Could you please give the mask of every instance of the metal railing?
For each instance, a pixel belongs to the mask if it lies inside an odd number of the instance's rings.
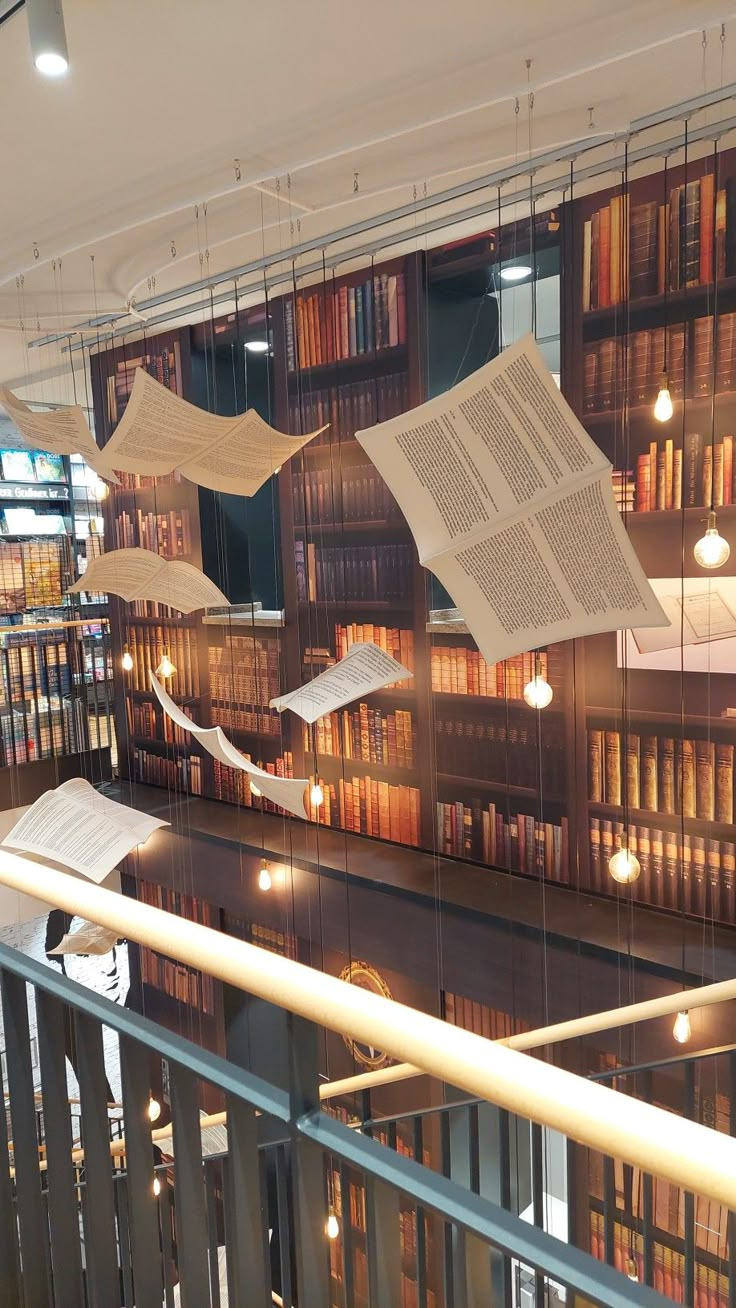
[[[450,1130],[450,1165],[438,1171],[429,1166],[420,1132],[405,1152],[362,1134],[319,1110],[317,1026],[288,1014],[289,1090],[276,1087],[78,985],[34,960],[0,946],[0,980],[14,1168],[12,1178],[6,1135],[0,1128],[0,1301],[4,1308],[110,1308],[115,1305],[140,1308],[268,1305],[276,1293],[288,1307],[392,1308],[409,1302],[425,1308],[556,1303],[564,1286],[568,1302],[655,1308],[665,1299],[519,1217],[503,1184],[504,1123],[510,1114],[483,1104],[484,1145],[475,1168],[465,1140]],[[155,1154],[148,1111],[151,1054],[168,1061],[174,1163],[159,1166],[159,1195],[154,1194]],[[111,1166],[102,1026],[116,1032],[119,1045],[126,1154],[121,1163]],[[203,1161],[199,1125],[202,1088],[227,1112],[227,1153]],[[73,1031],[85,1157],[83,1173],[72,1162],[72,1137],[65,1062],[65,1029]],[[40,1171],[28,1017],[28,986],[36,1011],[47,1168]],[[327,1234],[328,1217],[336,1218],[339,1234],[332,1241]]]

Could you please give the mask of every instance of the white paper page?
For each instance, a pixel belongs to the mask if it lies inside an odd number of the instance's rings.
[[[6,409],[29,448],[61,454],[77,453],[83,456],[88,465],[110,480],[116,482],[117,478],[103,471],[104,458],[93,437],[82,409],[78,405],[65,409],[38,412],[32,409],[5,387],[0,387],[0,402]]]
[[[449,391],[411,411],[356,435],[396,498],[410,526],[423,564],[462,538],[538,502],[551,491],[610,466],[563,399],[532,337],[527,336]]]
[[[736,615],[728,603],[736,601],[733,579],[719,578],[706,584],[705,590],[701,579],[687,579],[686,585],[697,587],[683,597],[679,594],[665,594],[659,598],[670,625],[663,629],[635,629],[632,633],[639,653],[644,654],[670,649],[679,649],[681,643],[686,646],[736,638]]]
[[[650,586],[629,541],[616,506],[608,471],[562,492],[535,509],[479,533],[452,552],[437,557],[428,565],[451,595],[486,660],[492,663],[539,646],[579,636],[639,626],[664,626],[669,622]]]
[[[205,728],[196,724],[183,713],[168,694],[155,674],[149,670],[150,684],[165,713],[176,725],[192,734],[212,756],[225,765],[244,771],[255,778],[257,787],[267,799],[299,817],[307,817],[304,798],[308,783],[307,779],[282,778],[274,776],[251,762],[227,739],[221,727]]]
[[[229,606],[229,600],[202,571],[191,564],[179,560],[167,561],[154,552],[137,547],[108,551],[92,560],[81,578],[69,588],[69,592],[104,592],[116,594],[125,600],[144,599],[160,602],[185,613],[210,606]]]
[[[181,398],[139,368],[135,373],[132,391],[121,420],[104,450],[105,461],[110,468],[156,476],[171,473],[187,459],[199,454],[230,430],[236,420],[213,415]]]
[[[48,952],[51,956],[72,954],[104,955],[111,951],[119,939],[119,932],[89,922],[85,923],[72,932],[65,934],[57,946]]]
[[[180,465],[181,472],[189,479],[202,486],[223,492],[251,496],[285,463],[325,428],[302,436],[291,436],[280,433],[271,427],[253,410],[249,410],[233,429],[204,454]]]
[[[116,822],[125,829],[136,834],[138,838],[138,843],[144,843],[148,836],[161,827],[169,825],[166,821],[110,799],[102,794],[83,778],[73,778],[59,786],[56,792],[72,799],[98,814],[105,814],[110,821]]]
[[[308,723],[384,686],[411,677],[411,673],[372,642],[353,644],[348,652],[340,661],[300,688],[270,701],[270,706],[282,711],[289,708]]]
[[[133,812],[99,795],[100,804],[93,805],[70,794],[67,787],[78,783],[73,782],[41,796],[28,810],[2,842],[5,846],[35,854],[70,867],[99,884],[120,861],[155,828],[166,824],[145,815],[135,815],[140,821],[126,817],[121,821],[116,813],[112,818],[109,811],[122,809],[124,814]]]

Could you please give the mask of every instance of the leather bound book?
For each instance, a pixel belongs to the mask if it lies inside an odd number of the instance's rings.
[[[715,816],[715,747],[713,742],[699,740],[695,742],[696,786],[696,813],[697,817],[713,821]]]
[[[630,237],[630,295],[632,299],[650,296],[657,293],[657,237],[658,207],[656,200],[633,206],[631,212]]]
[[[725,273],[727,277],[736,273],[736,178],[729,178],[726,183],[725,259]]]
[[[698,285],[700,278],[700,181],[696,179],[687,183],[680,193],[681,274],[680,285],[686,287]]]
[[[699,243],[699,279],[702,284],[710,284],[713,280],[713,275],[715,204],[714,173],[705,173],[700,180]]]
[[[687,818],[696,816],[695,758],[694,741],[685,739],[678,741],[677,750],[678,768],[677,787],[678,809],[681,805],[682,815]]]
[[[604,784],[605,802],[614,805],[620,805],[622,801],[621,780],[621,739],[618,731],[606,731],[604,738],[605,762]]]
[[[603,733],[600,729],[590,729],[588,733],[589,779],[589,798],[591,802],[598,803],[603,802],[603,780],[602,767]]]
[[[628,733],[627,737],[625,781],[628,808],[637,809],[641,807],[640,798],[640,739],[639,735]]]
[[[659,799],[658,808],[660,812],[668,814],[675,814],[675,778],[674,755],[674,739],[670,737],[660,737],[658,743],[658,761]]]
[[[732,824],[734,811],[733,798],[734,746],[730,743],[720,743],[715,745],[715,821]]]
[[[611,271],[611,208],[607,206],[599,211],[598,279],[598,304],[600,308],[610,307],[611,301],[610,291],[611,287],[610,275]]]
[[[657,736],[643,736],[641,740],[640,762],[641,776],[641,787],[642,809],[649,811],[656,811],[658,800],[657,773]]]

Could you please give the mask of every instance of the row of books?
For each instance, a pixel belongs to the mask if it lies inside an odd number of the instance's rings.
[[[177,471],[168,474],[155,477],[142,474],[121,471],[117,473],[120,483],[120,489],[127,490],[152,489],[161,485],[178,483],[182,481],[182,474]]]
[[[410,629],[391,627],[370,623],[350,623],[348,624],[335,624],[335,655],[337,660],[342,659],[354,643],[373,643],[398,661],[408,670],[414,672],[415,656],[414,631]],[[413,685],[413,677],[393,684],[404,689],[411,689]]]
[[[489,664],[477,650],[463,646],[434,645],[431,652],[431,690],[442,693],[456,693],[460,695],[515,699],[522,700],[524,686],[534,677],[536,665],[534,653],[521,654],[498,664]],[[549,680],[549,660],[546,651],[539,655],[540,675]]]
[[[130,623],[126,630],[128,647],[133,661],[133,667],[129,674],[129,687],[137,691],[150,692],[149,672],[157,668],[165,650],[176,669],[175,673],[167,683],[168,692],[178,697],[197,696],[200,692],[200,682],[196,630],[180,625],[162,626],[146,626]]]
[[[251,792],[248,774],[238,769],[234,769],[224,766],[216,758],[213,762],[214,788],[214,797],[224,801],[249,807],[256,807],[268,812],[282,812],[278,807],[264,797],[254,797]],[[285,751],[274,761],[265,762],[257,759],[257,766],[274,775],[281,777],[294,777],[292,751]],[[246,753],[245,757],[252,762],[251,755]]]
[[[171,348],[165,347],[153,353],[146,352],[136,356],[132,355],[117,362],[115,369],[107,378],[107,410],[109,423],[115,425],[122,416],[132,389],[136,370],[141,367],[168,389],[181,395],[180,368],[180,351],[178,342],[174,342]]]
[[[230,704],[236,709],[242,706],[266,705],[281,692],[280,643],[278,639],[252,635],[229,634],[224,645],[210,645],[208,652],[208,666],[211,695],[223,705]]]
[[[251,704],[240,702],[235,706],[230,699],[222,701],[212,698],[211,703],[211,720],[213,725],[219,725],[226,729],[232,729],[280,738],[284,723],[282,717],[277,710],[258,704]]]
[[[68,698],[38,696],[21,710],[16,706],[0,710],[0,766],[9,766],[51,757],[74,754],[85,748],[86,738],[82,704]]]
[[[500,1040],[531,1029],[530,1024],[510,1014],[445,990],[443,994],[443,1017],[447,1022],[492,1040]]]
[[[124,510],[117,514],[114,523],[114,539],[116,548],[140,547],[159,554],[168,559],[187,557],[192,553],[192,543],[189,511],[184,509],[155,513],[136,509],[134,517]]]
[[[736,471],[734,464],[732,435],[725,435],[715,441],[699,433],[688,432],[685,436],[685,448],[677,447],[673,438],[650,442],[648,451],[637,456],[636,482],[627,481],[629,489],[634,490],[633,505],[627,502],[627,507],[635,507],[639,513],[699,506],[710,506],[711,502],[718,507],[736,502]]]
[[[139,599],[128,601],[128,616],[132,618],[158,618],[164,621],[180,620],[184,615],[180,611],[157,601]]]
[[[214,1014],[214,984],[211,977],[168,958],[154,951],[142,948],[140,952],[142,980],[179,1000],[209,1014]],[[182,918],[210,927],[216,926],[216,915],[210,904],[197,898],[141,879],[136,886],[137,896],[142,902]]]
[[[159,740],[178,746],[188,746],[192,738],[185,728],[174,722],[165,714],[161,714],[152,701],[133,702],[130,698],[126,698],[126,716],[129,733],[133,736]],[[191,720],[192,712],[185,706],[180,706],[180,711]]]
[[[30,540],[16,543],[0,542],[0,614],[20,613],[38,607],[57,606],[62,603],[64,586],[71,581],[69,544],[66,536],[38,541]]]
[[[202,759],[195,755],[187,757],[182,756],[172,759],[147,750],[137,746],[133,751],[134,778],[141,782],[199,795],[202,794]]]
[[[406,292],[404,275],[381,273],[356,286],[321,287],[308,294],[297,294],[295,307],[292,299],[285,300],[286,353],[288,369],[312,367],[400,345],[406,343]]]
[[[418,846],[420,842],[420,791],[415,787],[391,784],[366,776],[338,780],[337,786],[319,778],[324,794],[324,802],[318,810],[312,807],[311,820],[321,824],[408,845]]]
[[[534,725],[528,723],[528,715],[517,715],[517,721],[496,721],[435,716],[433,724],[438,770],[445,772],[497,781],[499,786],[510,785],[541,789],[548,798],[559,795],[564,769],[564,727],[559,719],[545,720],[541,743],[537,737]]]
[[[714,173],[705,173],[702,177],[673,187],[666,201],[653,200],[629,206],[628,196],[614,195],[608,205],[600,207],[583,226],[583,311],[621,303],[628,296],[635,299],[712,282],[716,273],[720,276],[736,273],[736,180],[730,178],[716,194]]]
[[[399,523],[403,521],[400,509],[388,487],[372,464],[358,463],[335,469],[328,467],[293,473],[292,478],[293,511],[295,524],[343,523],[368,522],[386,520]]]
[[[588,729],[589,798],[592,803],[623,804],[624,794],[629,808],[673,815],[732,823],[734,812],[734,744],[703,739],[675,739],[667,736],[627,734],[625,752],[619,731]]]
[[[652,1287],[669,1301],[684,1304],[686,1287],[685,1255],[658,1241],[654,1241]],[[613,1263],[616,1269],[628,1276],[635,1274],[640,1283],[645,1284],[644,1236],[617,1221],[614,1225]],[[728,1277],[696,1260],[695,1265],[695,1295],[691,1308],[729,1308],[730,1298]],[[590,1251],[599,1261],[606,1261],[604,1214],[590,1211]],[[704,1217],[706,1221],[713,1221],[709,1211]]]
[[[631,887],[632,898],[648,905],[731,923],[736,922],[736,843],[676,832],[631,823],[628,828],[627,847],[639,859],[641,874]],[[589,832],[591,889],[610,894],[616,889],[609,870],[610,857],[623,845],[624,823],[591,817]]]
[[[661,327],[633,332],[628,339],[620,336],[611,337],[586,345],[584,356],[583,408],[585,413],[602,413],[623,408],[624,399],[632,407],[653,405],[661,385],[663,372],[667,372],[670,394],[675,401],[686,393],[688,399],[708,397],[714,389],[719,394],[729,394],[736,384],[736,313],[717,316],[715,375],[713,366],[714,322],[712,317],[699,317],[688,324],[676,323],[667,328],[667,356],[665,361],[665,328]]]
[[[314,725],[314,746],[319,754],[395,767],[410,768],[414,767],[414,732],[411,712],[400,710],[389,712],[369,707],[367,703],[360,703],[359,708],[334,712],[318,719]],[[309,751],[311,744],[309,725],[304,723],[304,750]]]
[[[298,539],[294,544],[298,601],[302,602],[320,600],[351,601],[398,601],[406,599],[412,592],[413,549],[407,544],[396,544],[338,547],[325,547]]]
[[[5,635],[0,650],[0,702],[15,703],[42,695],[71,694],[72,680],[69,643],[57,630],[56,632],[38,632],[30,641],[27,635]]]
[[[468,859],[528,875],[541,875],[547,880],[558,882],[567,880],[567,819],[563,817],[560,824],[540,821],[533,816],[520,813],[508,816],[492,804],[485,806],[478,800],[468,804],[461,801],[436,803],[437,843],[440,854]]]
[[[327,429],[312,442],[310,447],[334,445],[339,439],[352,438],[355,433],[404,412],[408,406],[408,376],[404,373],[393,373],[381,377],[340,386],[314,389],[289,398],[289,430],[293,432],[309,432],[327,425]]]

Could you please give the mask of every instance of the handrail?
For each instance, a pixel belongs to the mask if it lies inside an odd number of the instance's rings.
[[[0,882],[10,888],[112,929],[140,944],[179,958],[182,962],[322,1026],[378,1048],[468,1092],[689,1190],[736,1209],[736,1140],[712,1130],[518,1052],[283,957],[29,860],[0,851]],[[736,980],[706,988],[729,997],[736,995]],[[655,1008],[663,1001],[648,1001]]]

